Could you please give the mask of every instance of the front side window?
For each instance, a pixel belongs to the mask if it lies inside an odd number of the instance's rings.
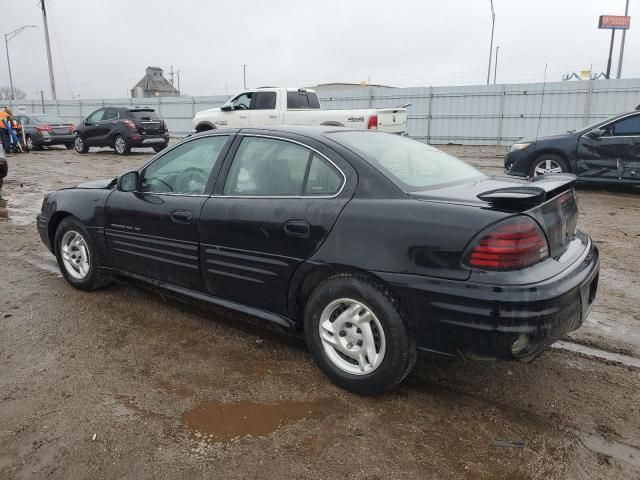
[[[413,192],[464,181],[474,178],[480,178],[485,176],[481,172],[458,159],[431,146],[408,138],[386,133],[378,132],[347,131],[327,134],[333,139],[363,158],[405,192]]]
[[[342,176],[332,165],[313,151],[303,146],[283,140],[257,137],[245,137],[239,147],[228,174],[224,189],[224,195],[261,196],[281,196],[326,195],[338,193],[342,184]]]
[[[248,92],[242,94],[237,97],[231,102],[234,110],[248,110],[250,107],[252,95],[252,92]]]
[[[637,116],[628,117],[622,120],[616,122],[611,125],[607,129],[610,135],[617,136],[640,136],[640,115],[635,115]]]
[[[220,154],[229,136],[213,136],[196,139],[182,144],[171,150],[146,167],[142,175],[141,188],[143,192],[189,194],[193,195],[204,194],[210,177],[221,158]]]
[[[106,110],[102,109],[91,114],[87,119],[87,123],[96,123],[102,120],[105,111]]]

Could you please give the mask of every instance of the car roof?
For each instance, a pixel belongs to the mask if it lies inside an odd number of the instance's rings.
[[[240,133],[265,134],[295,134],[304,136],[321,141],[325,135],[329,133],[352,131],[367,132],[365,131],[333,126],[314,126],[292,125],[279,125],[277,126],[249,127],[241,128],[224,128],[212,130],[207,130],[196,135],[204,136],[214,134],[222,134],[227,133],[231,134]]]

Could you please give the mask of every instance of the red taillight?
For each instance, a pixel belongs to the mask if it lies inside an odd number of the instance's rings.
[[[71,124],[70,126],[69,124],[69,132],[72,133],[75,131],[75,125]]]
[[[376,115],[371,115],[368,120],[367,129],[372,130],[377,130],[378,126],[378,116]]]
[[[52,130],[52,128],[50,126],[46,125],[38,125],[35,127],[38,131],[43,132],[51,132]]]
[[[474,241],[465,258],[465,264],[470,267],[487,270],[514,270],[521,269],[539,262],[549,256],[549,250],[546,237],[536,222],[529,217],[519,216],[500,223],[492,227],[487,231],[482,233],[478,240]]]
[[[122,120],[122,121],[125,125],[134,130],[136,129],[136,127],[133,121],[126,119]]]

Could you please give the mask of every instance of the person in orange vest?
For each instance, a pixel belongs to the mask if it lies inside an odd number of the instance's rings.
[[[11,141],[7,127],[5,122],[9,122],[9,114],[6,110],[6,107],[0,107],[0,136],[3,147],[5,153],[9,153],[11,146]]]

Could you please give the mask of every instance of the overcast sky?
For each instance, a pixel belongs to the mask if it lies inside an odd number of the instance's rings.
[[[332,82],[359,82],[370,77],[372,83],[408,86],[485,84],[486,80],[491,23],[490,0],[329,0],[310,2],[302,0],[251,1],[247,0],[47,0],[54,67],[59,98],[122,98],[143,75],[146,65],[162,66],[166,74],[171,66],[180,71],[183,94],[203,95],[230,94],[242,87],[242,67],[246,63],[248,87],[272,85],[303,86]],[[542,81],[546,62],[550,81],[560,81],[563,73],[589,69],[605,71],[611,31],[596,29],[599,14],[624,14],[624,0],[494,0],[496,15],[495,45],[499,45],[498,82]],[[42,19],[38,0],[0,0],[0,22],[3,34],[28,23],[38,27],[26,30],[9,42],[14,85],[25,90],[29,98],[38,98],[40,88],[50,95]],[[640,36],[639,16],[627,34],[623,77],[640,77]],[[9,85],[5,54],[0,64],[0,85]],[[638,0],[631,0],[630,15],[640,8]],[[618,32],[612,72],[617,67]]]

